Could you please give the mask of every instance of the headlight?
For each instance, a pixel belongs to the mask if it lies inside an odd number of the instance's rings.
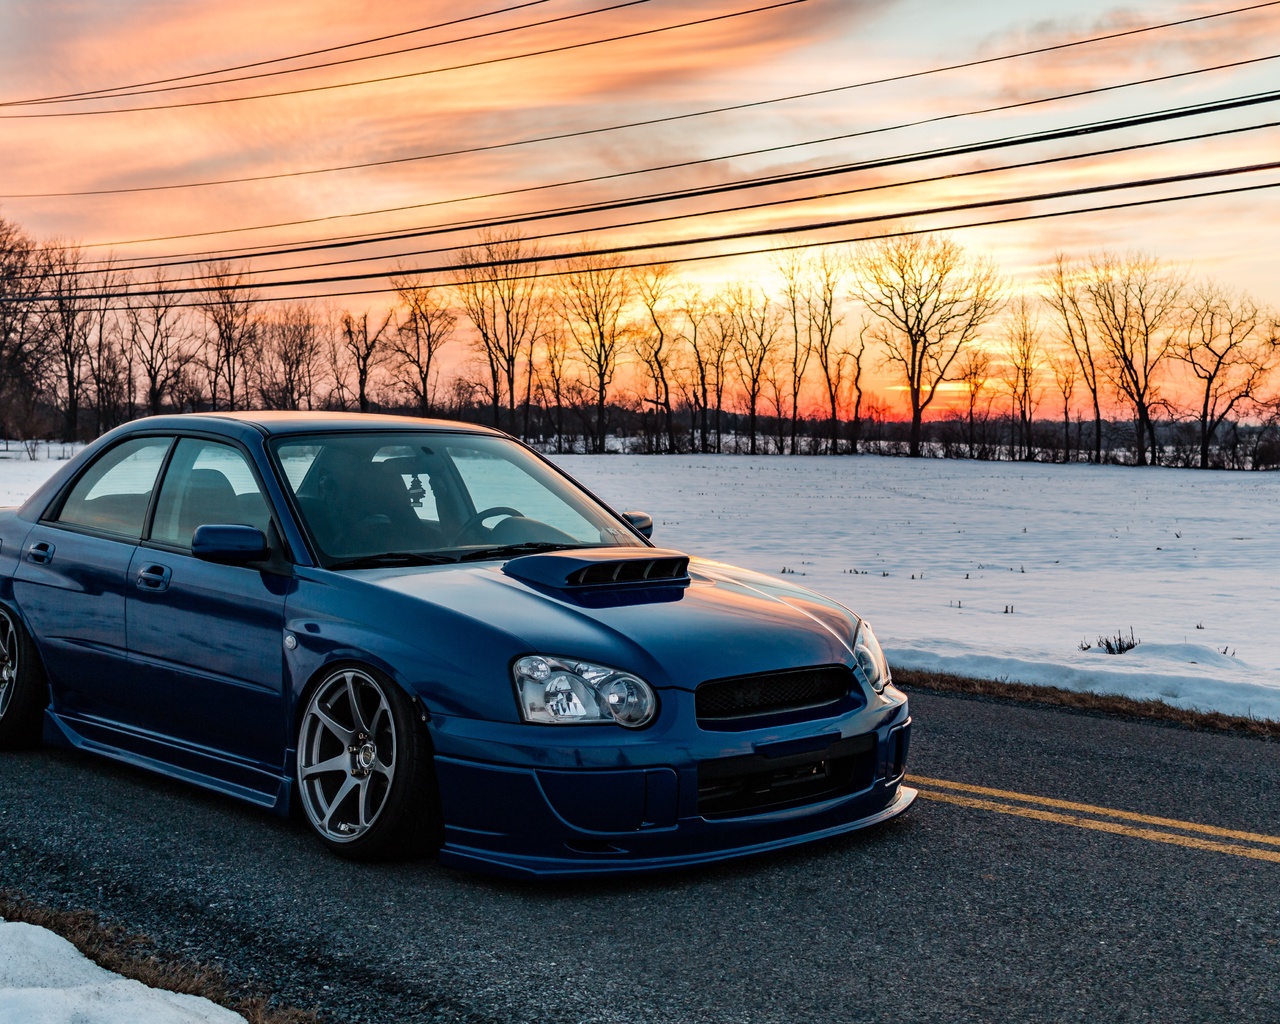
[[[856,661],[855,672],[861,681],[870,686],[879,694],[891,680],[891,674],[883,652],[869,624],[865,620],[861,620],[855,637],[854,652]]]
[[[656,695],[648,684],[633,674],[593,663],[552,656],[533,655],[520,658],[512,665],[522,716],[526,722],[553,724],[597,724],[603,722],[615,723],[631,728],[642,727],[652,721],[657,709]]]

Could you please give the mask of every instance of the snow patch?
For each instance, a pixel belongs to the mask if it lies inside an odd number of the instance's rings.
[[[90,962],[68,941],[47,930],[28,924],[0,920],[0,1021],[32,1024],[148,1024],[246,1024],[244,1017],[200,997],[152,989],[135,980],[125,979]]]

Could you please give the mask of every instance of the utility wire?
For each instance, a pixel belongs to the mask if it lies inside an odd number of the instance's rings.
[[[579,184],[752,156],[765,155],[790,149],[819,145],[991,113],[997,113],[1090,96],[1276,60],[1280,54],[1270,54],[1216,65],[972,110],[957,112],[793,143],[779,144],[730,154],[565,182],[423,204],[428,206],[490,198],[570,184]],[[652,120],[498,144],[330,167],[251,176],[171,184],[74,191],[0,194],[0,199],[73,198],[158,192],[285,179],[327,173],[386,166],[478,153],[538,143],[555,141],[656,123]]]
[[[930,176],[720,208],[659,216],[586,228],[567,229],[520,236],[522,241],[532,243],[574,235],[597,235],[602,233],[695,218],[706,218],[850,196],[935,183],[1123,153],[1271,128],[1280,127],[1280,120],[1264,124],[1219,130],[1171,139],[1132,144],[1079,154],[1070,154]],[[464,244],[390,254],[382,254],[258,269],[252,272],[259,275],[281,274],[327,267],[403,259],[458,251],[471,246]],[[114,264],[112,269],[122,272],[150,269],[162,269],[205,262],[191,261],[123,266]],[[202,280],[201,275],[166,279],[166,286]],[[441,227],[423,235],[454,234],[458,228]],[[79,274],[92,276],[95,271],[85,270]]]
[[[817,248],[915,236],[943,231],[956,231],[1036,221],[1084,214],[1145,207],[1196,199],[1257,192],[1280,187],[1279,181],[1253,185],[1084,207],[937,226],[905,229],[877,234],[865,234],[841,238],[792,242],[787,244],[725,252],[667,257],[618,264],[614,269],[629,270],[664,265],[687,264]],[[297,302],[327,299],[388,295],[399,291],[393,286],[287,296],[287,301]],[[550,270],[502,278],[506,281],[553,278],[580,271],[552,266]],[[98,300],[112,301],[124,298],[159,297],[170,293],[164,291],[108,293],[87,297]],[[241,302],[256,304],[279,301],[275,296],[250,294],[242,295]],[[172,308],[198,308],[203,304],[199,301],[173,303]],[[581,254],[568,253],[548,259],[557,260]],[[48,301],[55,296],[36,296],[39,301]],[[0,304],[19,301],[0,297]],[[461,268],[455,266],[444,269],[451,273]],[[187,294],[201,291],[197,289],[186,289]],[[20,301],[32,301],[32,297],[25,297]]]
[[[179,76],[136,82],[84,91],[0,102],[0,106],[15,106],[85,98],[98,98],[118,91],[188,81],[192,79],[224,74],[296,60],[392,40],[486,18],[544,4],[551,0],[527,0],[516,5],[403,31],[289,55]]]
[[[84,100],[117,99],[135,96],[194,89],[329,68],[485,39],[541,27],[564,23],[603,13],[608,13],[650,2],[652,0],[624,0],[611,5],[475,34],[447,39],[394,50],[308,65],[200,82],[196,82],[82,97]],[[71,101],[63,99],[4,103],[0,107],[60,104]]]
[[[700,236],[595,248],[573,252],[539,254],[511,259],[435,265],[374,272],[295,279],[264,284],[250,283],[226,285],[227,291],[251,292],[261,288],[277,289],[384,279],[391,275],[411,277],[455,272],[460,269],[492,269],[519,268],[566,260],[579,261],[586,259],[668,249],[682,249],[713,244],[826,231],[872,223],[1003,207],[1142,188],[1148,188],[1280,169],[1280,160],[1239,166],[1138,179],[1024,195],[897,211],[891,213],[832,219]],[[100,300],[167,295],[187,295],[204,293],[203,287],[124,290],[81,295],[86,299]],[[24,296],[23,301],[52,299],[53,295]],[[1280,187],[1280,182],[1255,187]],[[814,244],[838,244],[828,239]],[[664,259],[657,262],[683,262]]]
[[[148,257],[130,264],[133,269],[146,269],[159,265],[178,265],[220,258],[255,258],[398,241],[443,231],[508,226],[532,220],[607,211],[630,206],[699,197],[748,188],[763,187],[956,156],[965,156],[1016,146],[1079,138],[1190,117],[1271,103],[1280,100],[1280,90],[1182,106],[1131,116],[1003,137],[972,143],[773,175],[757,176],[700,188],[651,193],[608,202],[561,207],[508,217],[472,219],[391,232],[377,232],[317,239],[288,246],[257,246]],[[104,261],[87,261],[90,267]]]
[[[552,47],[425,70],[331,84],[241,96],[105,109],[16,114],[0,114],[0,119],[24,119],[93,116],[131,112],[199,107],[307,94],[403,80],[456,71],[489,66],[530,58],[557,54],[704,25],[807,3],[812,0],[778,0],[770,4],[684,22]],[[645,0],[631,0],[636,4]],[[1277,4],[1280,0],[1269,0]]]

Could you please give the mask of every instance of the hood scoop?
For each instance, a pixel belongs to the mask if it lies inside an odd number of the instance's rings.
[[[531,554],[510,559],[502,568],[503,573],[527,583],[564,590],[607,589],[636,586],[683,586],[689,582],[688,568],[689,556],[677,551],[655,548],[611,547]]]

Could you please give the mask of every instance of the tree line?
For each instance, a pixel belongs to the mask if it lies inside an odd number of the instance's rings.
[[[842,247],[782,249],[763,279],[703,285],[666,264],[637,267],[589,251],[555,259],[518,234],[492,232],[459,253],[448,277],[428,283],[405,270],[391,276],[394,298],[379,309],[267,300],[249,270],[224,261],[200,265],[194,288],[162,268],[143,272],[60,241],[41,242],[0,218],[0,432],[5,438],[84,440],[141,414],[254,408],[386,411],[487,422],[550,450],[602,452],[621,443],[632,451],[841,454],[862,451],[989,458],[1078,460],[1260,468],[1280,463],[1277,316],[1248,296],[1143,255],[1056,256],[1036,281],[1016,290],[989,259],[970,255],[950,236],[914,234]]]

